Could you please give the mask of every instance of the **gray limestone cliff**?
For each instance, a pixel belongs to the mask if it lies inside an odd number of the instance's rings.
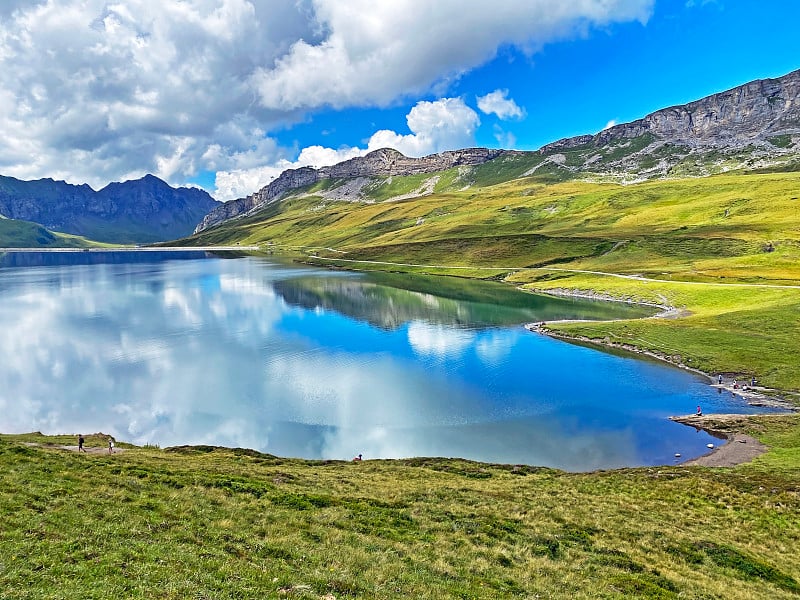
[[[543,147],[540,152],[547,154],[587,145],[602,146],[614,141],[637,138],[649,133],[661,141],[693,147],[713,147],[740,148],[750,144],[761,144],[774,135],[800,133],[800,69],[779,78],[758,80],[737,87],[684,105],[662,109],[633,122],[617,125],[604,130],[595,135],[587,135],[559,140]]]

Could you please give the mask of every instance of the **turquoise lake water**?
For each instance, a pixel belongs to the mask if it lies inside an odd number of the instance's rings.
[[[0,255],[0,432],[88,433],[101,431],[135,444],[206,444],[245,447],[281,456],[346,460],[361,452],[366,459],[423,456],[460,457],[482,461],[550,466],[575,471],[624,466],[674,464],[676,452],[687,458],[705,453],[707,444],[720,442],[705,433],[668,421],[670,415],[693,413],[699,403],[705,412],[757,412],[739,398],[710,387],[703,377],[657,362],[599,351],[527,332],[523,323],[562,318],[606,319],[649,314],[648,310],[623,304],[548,298],[519,292],[505,285],[446,278],[328,271],[255,257],[224,258],[196,252],[80,253]]]

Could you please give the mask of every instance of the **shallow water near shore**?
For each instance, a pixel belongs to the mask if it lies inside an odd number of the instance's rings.
[[[0,431],[61,433],[102,431],[136,444],[206,444],[247,447],[281,456],[334,459],[427,456],[461,457],[480,461],[550,466],[574,471],[675,463],[675,452],[685,459],[703,454],[715,437],[668,420],[669,415],[693,413],[699,404],[705,412],[749,413],[765,411],[709,386],[705,378],[658,362],[611,354],[526,332],[523,323],[568,318],[602,319],[647,316],[652,310],[616,303],[534,296],[501,284],[421,276],[335,272],[258,257],[225,258],[201,252],[157,253],[8,254],[0,257]]]

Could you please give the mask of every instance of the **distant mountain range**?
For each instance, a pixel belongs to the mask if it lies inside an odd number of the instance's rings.
[[[13,239],[0,235],[0,245],[66,245],[51,232],[60,232],[80,236],[96,241],[112,243],[147,243],[171,240],[191,234],[197,222],[218,204],[209,194],[202,190],[191,188],[173,188],[155,176],[148,175],[140,179],[110,184],[97,192],[87,185],[74,185],[50,179],[24,181],[0,175],[0,214],[7,220],[0,232],[11,231],[11,219],[39,224],[36,230],[17,225],[13,230],[18,237]]]
[[[451,151],[412,159],[393,149],[383,149],[329,167],[290,169],[250,196],[224,203],[215,202],[204,190],[172,187],[151,174],[138,180],[110,184],[97,192],[87,185],[74,185],[50,179],[24,181],[0,175],[0,245],[84,245],[88,242],[61,233],[107,243],[148,243],[179,239],[234,219],[253,216],[273,204],[292,197],[314,196],[324,200],[375,202],[421,197],[435,193],[481,188],[525,177],[546,183],[575,179],[598,181],[633,182],[646,179],[700,176],[735,170],[800,170],[800,69],[777,79],[757,80],[685,105],[662,109],[633,122],[614,126],[597,133],[559,140],[532,152],[478,148]]]
[[[800,74],[799,70],[776,79],[757,80],[688,104],[659,110],[639,120],[611,127],[597,134],[572,137],[549,144],[537,151],[527,152],[475,148],[441,153],[420,158],[409,158],[394,150],[384,149],[328,167],[317,169],[309,167],[285,171],[267,186],[249,196],[218,205],[197,225],[196,234],[232,219],[254,215],[271,204],[293,196],[314,195],[323,199],[373,202],[418,197],[440,192],[492,185],[521,177],[534,177],[546,182],[573,179],[630,182],[653,178],[699,176],[735,170],[777,169],[800,170]]]

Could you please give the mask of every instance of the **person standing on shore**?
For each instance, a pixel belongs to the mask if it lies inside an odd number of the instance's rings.
[[[696,415],[698,416],[702,416],[702,412],[701,407],[699,404],[697,407]]]
[[[109,454],[112,454],[113,452],[114,446],[114,442],[112,437],[110,436],[109,435],[108,442],[108,450]]]
[[[721,385],[722,385],[723,381],[723,377],[722,374],[719,374],[718,379],[718,384]]]
[[[79,434],[78,439],[78,451],[81,452],[81,451],[86,452],[85,448],[84,447],[85,440],[82,434]]]

